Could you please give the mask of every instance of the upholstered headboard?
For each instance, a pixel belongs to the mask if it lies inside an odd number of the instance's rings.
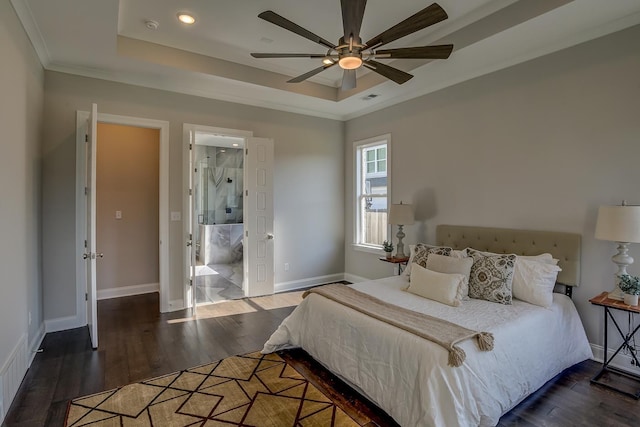
[[[580,280],[581,235],[573,233],[495,228],[449,225],[438,225],[436,232],[437,245],[451,247],[455,249],[462,249],[470,247],[483,251],[498,253],[512,253],[518,255],[535,255],[543,253],[549,253],[559,260],[558,265],[563,269],[558,275],[557,281],[562,284],[570,286],[579,286]]]

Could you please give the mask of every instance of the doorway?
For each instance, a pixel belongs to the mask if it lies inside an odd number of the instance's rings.
[[[193,280],[196,304],[207,304],[245,297],[243,287],[244,280],[243,259],[244,245],[243,241],[244,229],[243,207],[244,177],[244,138],[231,136],[222,136],[196,131],[193,153],[194,164],[193,195],[193,242],[195,254],[195,272]]]
[[[273,140],[253,137],[253,132],[186,124],[183,129],[186,147],[185,166],[185,228],[187,249],[185,253],[185,299],[194,309],[199,304],[207,304],[250,296],[266,295],[274,293],[273,176]]]
[[[87,232],[89,222],[95,223],[95,212],[90,209],[91,204],[86,202],[88,196],[96,193],[88,187],[94,187],[95,179],[94,168],[88,168],[87,151],[93,145],[89,134],[95,135],[92,123],[107,123],[154,129],[159,129],[159,147],[158,217],[159,283],[160,312],[168,312],[172,309],[169,297],[169,162],[169,123],[165,121],[98,113],[94,103],[95,114],[84,111],[78,111],[76,117],[76,227],[76,317],[69,323],[69,327],[80,327],[91,323],[90,328],[96,333],[92,337],[93,345],[97,348],[97,325],[90,320],[95,316],[97,296],[95,291],[95,281],[94,268],[88,269],[87,262],[95,263],[99,255],[95,249],[87,246]],[[93,281],[93,290],[87,285]],[[87,249],[93,253],[87,257]],[[89,172],[93,177],[88,176]]]

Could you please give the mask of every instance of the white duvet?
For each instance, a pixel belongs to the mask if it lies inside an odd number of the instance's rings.
[[[447,320],[470,329],[493,332],[495,340],[494,351],[480,352],[472,339],[459,344],[468,356],[461,367],[447,367],[448,352],[438,345],[315,294],[309,295],[276,330],[264,346],[263,354],[286,348],[301,347],[330,370],[361,391],[403,426],[461,426],[496,425],[500,417],[562,370],[593,356],[573,302],[565,295],[555,294],[552,307],[547,309],[516,300],[510,306],[472,299],[457,307],[452,307],[405,292],[408,283],[405,277],[396,276],[349,286],[388,302]]]

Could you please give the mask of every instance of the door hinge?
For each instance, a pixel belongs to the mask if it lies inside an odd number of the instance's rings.
[[[88,140],[88,134],[85,134],[85,141],[87,144]]]
[[[249,230],[245,231],[245,236],[248,237],[248,231]]]
[[[85,301],[88,301],[88,295],[89,294],[85,293]]]
[[[87,244],[87,240],[84,240],[84,247],[87,248],[88,242]]]
[[[189,194],[191,197],[192,193],[192,189],[189,189]]]
[[[87,195],[88,195],[88,187],[84,187],[84,194]]]
[[[196,169],[195,167],[194,172],[197,173],[198,171],[197,167]]]
[[[192,240],[193,238],[192,234],[189,234],[189,240]]]
[[[248,190],[245,190],[245,196],[248,196]]]
[[[248,148],[245,149],[245,154],[248,155]]]
[[[193,281],[191,278],[189,281],[190,286],[193,286]]]
[[[189,150],[192,150],[193,148],[193,146],[190,142],[189,146]]]

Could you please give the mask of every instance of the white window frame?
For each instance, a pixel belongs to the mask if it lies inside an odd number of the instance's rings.
[[[378,254],[383,254],[382,246],[380,245],[362,243],[360,237],[360,226],[361,216],[359,211],[360,207],[361,189],[362,184],[361,180],[362,174],[362,168],[364,168],[366,163],[362,157],[362,149],[369,147],[386,143],[386,166],[387,188],[386,199],[387,197],[387,210],[391,199],[391,145],[391,133],[381,135],[353,142],[353,161],[354,165],[353,186],[353,206],[354,210],[353,227],[353,240],[352,247],[357,250],[367,252]],[[390,237],[390,227],[387,225],[387,236]]]

